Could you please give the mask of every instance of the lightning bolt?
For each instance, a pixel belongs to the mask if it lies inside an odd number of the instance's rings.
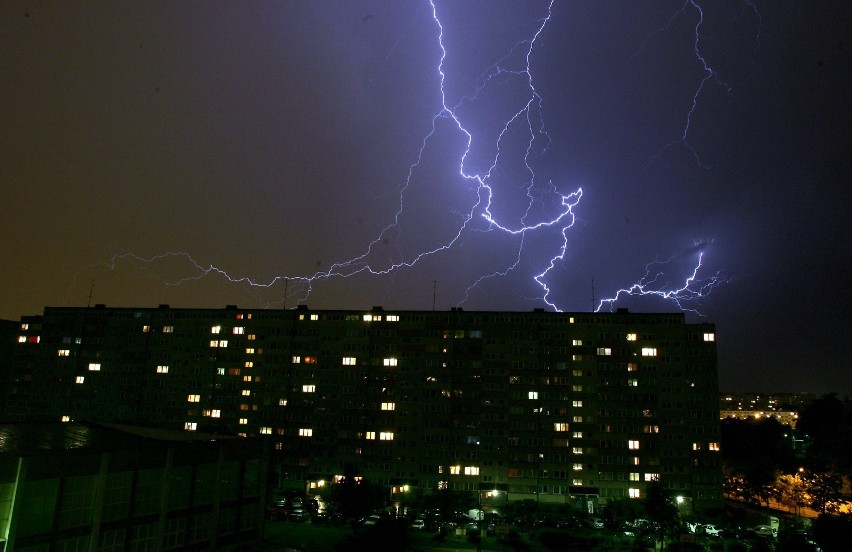
[[[399,188],[399,201],[392,221],[356,256],[335,262],[326,270],[291,276],[278,275],[266,280],[230,273],[223,268],[200,262],[186,252],[171,252],[149,257],[128,253],[119,254],[100,264],[114,271],[124,262],[135,262],[151,267],[173,263],[183,263],[185,274],[160,281],[168,286],[178,286],[213,276],[254,289],[268,289],[284,283],[286,292],[281,300],[267,303],[265,307],[286,306],[291,297],[301,304],[308,300],[318,282],[367,274],[376,276],[393,275],[402,270],[412,268],[424,259],[452,249],[469,235],[493,234],[515,245],[512,258],[501,268],[472,279],[458,305],[468,301],[473,290],[487,280],[507,276],[524,262],[537,263],[532,281],[540,294],[534,298],[556,311],[562,310],[550,297],[552,285],[548,279],[552,270],[565,261],[569,241],[568,235],[575,222],[575,210],[584,194],[581,187],[564,194],[553,181],[539,182],[534,169],[535,160],[546,153],[550,142],[542,115],[544,100],[536,88],[531,67],[531,59],[552,15],[554,1],[550,0],[528,38],[517,43],[500,59],[488,68],[473,82],[472,91],[453,100],[448,97],[445,63],[449,55],[446,45],[445,30],[435,0],[427,0],[435,27],[438,56],[434,66],[441,101],[431,120],[431,127],[421,140],[419,150]],[[463,144],[456,158],[457,174],[470,198],[466,208],[456,212],[457,224],[447,237],[430,247],[421,247],[414,255],[404,255],[401,243],[405,215],[412,210],[405,202],[432,143],[449,130]],[[635,284],[600,302],[596,311],[627,296],[652,295],[675,304],[678,308],[695,312],[691,304],[703,298],[724,280],[719,273],[709,277],[699,277],[703,256],[701,251],[691,272],[681,286],[669,288],[662,269],[676,258],[648,263],[644,276]],[[524,92],[497,126],[496,136],[487,144],[493,154],[484,162],[476,157],[482,135],[474,132],[465,115],[465,110],[476,104],[482,95],[496,86],[505,88],[510,84]],[[666,26],[655,32],[662,32],[690,7],[699,15],[695,30],[694,52],[704,69],[704,75],[695,91],[681,137],[663,147],[655,158],[668,148],[678,143],[685,144],[700,165],[702,161],[687,140],[692,117],[705,84],[712,79],[729,90],[700,52],[700,31],[704,14],[696,0],[687,0]],[[513,155],[522,160],[523,182],[515,187],[522,190],[526,198],[520,214],[513,218],[498,215],[504,184],[513,184],[504,169]],[[543,261],[535,261],[529,251],[532,238],[552,244]],[[395,245],[390,256],[379,247],[391,242]],[[516,151],[518,141],[522,144],[520,152]]]

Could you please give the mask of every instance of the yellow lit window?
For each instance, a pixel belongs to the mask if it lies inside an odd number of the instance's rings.
[[[89,371],[100,371],[101,369],[101,364],[99,363],[89,363],[88,368]]]
[[[312,385],[303,385],[302,388],[302,392],[307,393],[311,393],[315,392],[315,390],[316,386],[311,384]]]
[[[632,450],[637,450],[640,448],[640,444],[639,440],[629,440],[628,443],[628,448]]]
[[[710,442],[708,445],[708,450],[713,451],[720,451],[720,444],[717,442]]]
[[[581,463],[573,463],[572,468],[575,471],[582,471],[583,469],[583,464]]]
[[[252,380],[252,376],[248,375],[244,375],[246,376],[243,376],[243,381],[246,382],[251,382]]]
[[[573,339],[572,341],[572,345],[575,346],[581,346],[583,345],[583,341],[580,339]]]
[[[573,422],[579,423],[583,422],[583,416],[578,416],[574,415],[572,419]]]
[[[241,392],[242,396],[249,396],[251,395],[251,391],[248,389],[243,389]]]
[[[313,356],[306,356],[304,359],[304,363],[309,364],[317,364],[317,357]]]
[[[582,447],[572,447],[572,454],[578,455],[582,455],[583,454],[583,450]]]
[[[612,353],[612,349],[610,348],[598,348],[596,353],[600,356],[610,356]]]
[[[22,323],[20,327],[23,330],[28,330],[29,328],[29,324],[27,323]]]
[[[657,356],[657,349],[655,348],[647,347],[643,347],[641,351],[642,356],[646,356],[651,357]]]
[[[640,473],[636,472],[630,472],[629,475],[629,480],[632,481],[639,481],[640,479]]]
[[[76,376],[75,381],[76,384],[83,384],[85,380],[85,376]]]
[[[479,467],[473,466],[466,466],[464,469],[464,474],[467,475],[474,476],[478,476],[480,471]]]
[[[190,431],[196,431],[197,427],[197,423],[195,422],[186,422],[184,428],[185,430]]]
[[[255,349],[253,348],[246,348],[246,354],[253,354],[255,353]]]
[[[156,368],[156,373],[158,373],[165,374],[169,372],[169,366],[167,365],[158,365]]]
[[[70,350],[66,349],[62,349],[58,350],[58,356],[62,357],[66,357],[70,356]]]
[[[62,415],[64,416],[61,416],[61,422],[70,422],[71,420],[70,416],[66,415]]]
[[[394,435],[393,432],[380,432],[380,440],[388,441],[394,439]]]
[[[638,365],[635,363],[628,363],[627,366],[627,371],[630,372],[634,372],[638,371]]]
[[[572,438],[583,438],[583,432],[581,431],[574,431],[572,434]]]
[[[634,378],[631,378],[627,380],[627,385],[630,387],[638,387],[638,379]]]
[[[537,400],[538,398],[538,392],[536,391],[532,391],[528,392],[528,399],[533,400]]]
[[[629,341],[636,341],[637,339],[637,334],[635,333],[628,333],[626,337],[626,340]]]
[[[631,460],[631,464],[634,465],[639,465],[640,463],[640,458],[638,457],[632,457]]]
[[[211,334],[219,334],[221,331],[221,326],[217,326],[219,325],[211,327]]]
[[[244,334],[245,328],[243,327],[234,327],[232,331],[233,334],[236,335],[240,335]]]
[[[713,333],[704,333],[703,336],[705,342],[714,342],[715,340],[715,334]]]
[[[260,429],[260,433],[263,434],[271,434],[272,432],[272,428],[270,427],[261,427]]]
[[[228,370],[228,374],[231,375],[239,376],[241,372],[241,369],[239,368],[229,368]]]
[[[554,431],[561,432],[565,432],[569,430],[569,424],[567,423],[562,423],[556,422],[558,423],[554,423]]]
[[[19,336],[18,339],[18,343],[26,343],[27,341],[27,336]]]
[[[213,409],[212,411],[211,409],[210,417],[217,418],[219,418],[221,415],[221,410],[217,409]]]
[[[194,403],[200,402],[200,394],[191,394],[187,396],[187,401],[190,402],[196,402]]]
[[[247,425],[248,423],[248,419],[246,418],[240,418],[239,420],[239,424],[242,425]]]
[[[386,411],[391,411],[395,410],[395,403],[393,402],[383,402],[385,403],[381,403],[381,410]]]
[[[640,498],[640,489],[636,488],[629,488],[629,497],[632,498],[636,499]]]
[[[397,315],[387,315],[385,318],[386,321],[391,322],[398,322],[399,320],[399,316]]]
[[[301,363],[301,357],[299,356],[293,356],[292,359],[292,363],[295,364]]]
[[[693,442],[692,447],[692,448],[694,451],[698,451],[702,450],[702,443],[698,442]]]
[[[659,474],[657,473],[645,473],[644,476],[644,480],[647,482],[659,481]]]
[[[399,361],[395,358],[385,358],[383,361],[383,365],[386,366],[397,366]]]
[[[579,408],[583,406],[583,401],[581,400],[573,400],[572,402],[572,406],[575,407]]]
[[[174,331],[174,327],[172,326],[164,326],[162,331],[164,332],[162,333],[173,333]]]
[[[248,340],[252,341],[256,339],[256,335],[254,334],[248,334],[247,337]]]
[[[300,428],[299,431],[299,436],[306,437],[312,437],[312,431],[314,431],[310,428]]]
[[[288,399],[280,398],[278,403],[280,407],[281,406],[286,406],[288,401],[286,400]]]
[[[252,368],[253,366],[253,361],[246,361],[245,363],[245,367],[248,368]]]
[[[461,466],[457,466],[450,466],[450,473],[454,475],[459,475],[461,471]]]
[[[142,329],[143,332],[145,333],[149,333],[151,330],[151,326],[149,325],[144,325]]]
[[[343,357],[342,360],[342,364],[345,365],[356,365],[357,361],[355,357]]]
[[[375,431],[367,431],[365,437],[365,438],[369,440],[373,440],[376,438],[376,434]]]

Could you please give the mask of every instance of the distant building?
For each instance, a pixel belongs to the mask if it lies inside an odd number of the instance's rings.
[[[721,392],[720,397],[720,418],[753,419],[772,418],[777,420],[783,425],[789,425],[792,429],[796,428],[800,411],[815,400],[816,396],[811,393],[731,393]]]
[[[596,507],[616,498],[642,498],[646,484],[657,479],[697,510],[722,505],[715,328],[709,324],[686,324],[683,314],[509,312],[344,310],[174,309],[164,305],[159,308],[46,308],[43,315],[22,318],[15,340],[14,369],[6,377],[2,402],[12,405],[0,414],[10,420],[101,420],[193,431],[267,437],[276,455],[277,485],[308,488],[336,479],[348,465],[373,483],[386,486],[394,497],[446,488],[477,493],[485,506],[523,498]]]
[[[267,467],[263,441],[182,432],[89,424],[55,422],[0,424],[0,545],[0,550],[27,552],[58,550],[138,551],[161,550],[187,551],[192,550],[228,551],[256,550],[260,542]]]

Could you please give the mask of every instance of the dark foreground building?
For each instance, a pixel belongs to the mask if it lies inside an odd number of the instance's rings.
[[[315,311],[302,307],[295,310],[116,308],[46,308],[43,315],[22,318],[15,339],[13,369],[5,375],[2,418],[13,420],[99,420],[199,432],[268,437],[277,474],[272,484],[311,489],[339,477],[348,467],[398,498],[448,488],[476,493],[485,505],[520,499],[572,503],[595,508],[613,498],[642,498],[647,481],[659,480],[682,499],[686,509],[699,510],[722,505],[717,368],[713,324],[686,324],[683,314],[590,313],[427,311]]]
[[[54,422],[0,424],[0,550],[23,552],[76,551],[88,550],[111,551],[195,550],[246,551],[258,549],[263,519],[263,494],[265,490],[266,457],[262,440],[215,436],[121,426]]]

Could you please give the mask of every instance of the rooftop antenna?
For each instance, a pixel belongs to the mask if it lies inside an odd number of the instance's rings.
[[[95,281],[93,278],[90,287],[90,289],[87,300],[87,308],[90,308],[93,295],[93,290]]]
[[[596,303],[595,296],[595,290],[594,279],[592,279],[591,283],[592,303],[592,310],[591,312],[595,313],[595,308]]]
[[[435,311],[436,305],[436,295],[437,285],[438,281],[436,280],[437,279],[433,280],[433,296],[432,307],[432,311]]]

